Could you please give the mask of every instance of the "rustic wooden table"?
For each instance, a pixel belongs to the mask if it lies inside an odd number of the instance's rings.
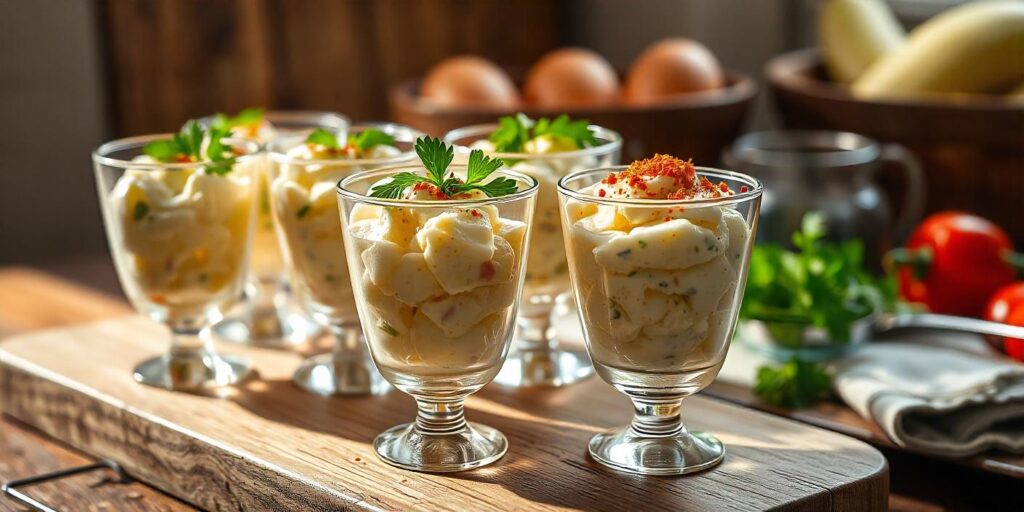
[[[1019,499],[1019,480],[995,473],[1016,474],[1019,458],[995,455],[960,461],[928,458],[895,450],[879,431],[839,403],[826,403],[816,408],[797,412],[773,410],[756,401],[745,389],[716,385],[708,390],[715,396],[865,439],[883,450],[892,464],[893,492],[888,503],[893,510],[937,510],[982,507],[999,508]],[[130,311],[121,299],[94,289],[117,290],[108,265],[89,263],[56,269],[61,273],[90,284],[89,289],[43,273],[13,268],[0,270],[0,336],[48,327],[74,324],[121,315]],[[33,493],[57,505],[76,510],[84,503],[89,503],[89,510],[193,510],[190,506],[140,483],[118,484],[103,481],[95,474],[33,488]],[[91,460],[5,417],[0,423],[0,480],[86,463]],[[0,510],[19,510],[11,503],[0,499]],[[978,484],[991,492],[977,493]]]

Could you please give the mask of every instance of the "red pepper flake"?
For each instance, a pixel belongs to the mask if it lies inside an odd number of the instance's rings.
[[[598,196],[601,197],[605,197],[606,195],[606,191],[603,189],[599,189],[598,192]]]
[[[425,182],[417,182],[413,187],[413,191],[421,191],[426,190],[430,195],[436,199],[441,200],[447,200],[451,198],[442,192],[440,188],[436,186],[431,183]]]
[[[495,276],[496,272],[494,265],[491,261],[486,261],[481,264],[480,271],[480,279],[487,281],[491,280]]]
[[[740,191],[741,193],[745,193],[749,190],[747,186],[745,185],[744,185],[740,187]]]
[[[724,182],[720,182],[719,187],[720,191],[724,193],[728,193],[729,189],[728,185]]]
[[[481,215],[478,210],[473,209],[471,210],[470,211],[471,215],[475,217],[480,217]]]
[[[188,163],[193,161],[191,157],[189,155],[179,154],[176,158],[176,162],[181,163]]]

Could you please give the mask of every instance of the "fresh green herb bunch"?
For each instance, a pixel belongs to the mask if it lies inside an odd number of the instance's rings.
[[[804,216],[801,230],[793,235],[793,243],[797,250],[793,252],[772,244],[763,244],[755,247],[751,256],[748,281],[740,314],[742,318],[764,321],[777,342],[789,346],[799,346],[805,327],[813,326],[825,329],[831,340],[839,342],[849,341],[851,323],[888,306],[894,294],[891,284],[872,275],[863,266],[864,247],[859,239],[840,243],[828,243],[821,240],[826,231],[824,216],[819,212]]]
[[[545,135],[549,135],[570,140],[579,148],[597,146],[598,142],[590,128],[590,123],[586,120],[572,121],[568,115],[563,114],[552,120],[542,118],[535,121],[524,114],[519,113],[514,116],[507,116],[499,118],[499,127],[489,135],[488,140],[495,144],[495,152],[523,152],[527,142],[535,138]]]
[[[247,108],[242,110],[234,116],[230,116],[224,113],[219,113],[215,114],[211,127],[229,131],[233,128],[243,126],[253,126],[262,123],[265,113],[265,109],[261,108]]]
[[[208,131],[195,120],[189,120],[172,139],[150,141],[144,147],[142,152],[160,162],[173,163],[201,162],[203,170],[208,174],[225,175],[233,170],[236,159],[235,153],[224,143],[223,138],[231,136],[230,129],[211,126]],[[203,147],[204,140],[208,137],[209,141],[204,154]]]
[[[393,136],[380,130],[373,128],[368,128],[359,132],[358,134],[348,134],[346,144],[342,145],[339,140],[337,134],[323,128],[319,128],[310,133],[305,142],[309,144],[314,144],[321,145],[332,150],[339,150],[350,147],[362,152],[379,145],[390,146],[395,146],[395,140]]]
[[[781,367],[776,368],[768,366],[759,367],[754,393],[771,404],[789,408],[800,408],[810,405],[816,401],[828,396],[832,387],[832,377],[818,364],[804,361],[795,357]]]
[[[484,180],[504,164],[499,160],[489,158],[480,150],[473,150],[470,154],[467,167],[466,181],[456,178],[453,173],[448,174],[447,170],[454,158],[453,146],[446,145],[440,140],[428,136],[417,139],[415,149],[427,172],[426,177],[410,172],[403,172],[393,175],[390,181],[374,187],[370,192],[371,197],[394,199],[399,198],[405,189],[418,183],[427,183],[436,187],[442,197],[453,197],[474,190],[480,190],[490,197],[498,197],[514,193],[518,188],[515,180],[499,176],[485,183]]]

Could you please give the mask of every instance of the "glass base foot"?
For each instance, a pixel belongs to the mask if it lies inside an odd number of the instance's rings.
[[[282,349],[289,349],[307,342],[320,334],[321,330],[320,326],[304,315],[294,312],[284,311],[274,309],[263,313],[253,312],[254,314],[228,318],[214,325],[211,330],[215,338],[219,340],[263,348]]]
[[[508,444],[504,435],[496,429],[475,423],[467,423],[465,428],[452,433],[440,434],[425,434],[417,430],[414,423],[395,426],[376,437],[374,447],[379,457],[385,462],[394,466],[408,470],[439,473],[464,471],[484,466],[498,460],[506,453]]]
[[[193,392],[205,392],[229,386],[240,381],[250,373],[251,367],[246,359],[235,356],[223,356],[205,351],[199,351],[193,354],[176,354],[172,356],[166,355],[148,359],[140,363],[133,371],[133,377],[139,383],[176,391]]]
[[[390,390],[390,386],[368,358],[357,358],[347,361],[338,359],[332,352],[311,357],[305,360],[292,377],[295,384],[308,391],[323,395],[371,395],[384,394]]]
[[[596,435],[590,441],[589,452],[596,461],[610,468],[629,473],[649,475],[677,475],[698,472],[714,467],[724,459],[725,451],[721,442],[709,433],[694,431],[685,431],[672,437],[642,437],[636,434],[630,426]]]
[[[565,386],[590,377],[594,372],[594,368],[586,352],[544,348],[540,349],[517,350],[509,355],[494,382],[500,385],[515,387],[556,387]]]

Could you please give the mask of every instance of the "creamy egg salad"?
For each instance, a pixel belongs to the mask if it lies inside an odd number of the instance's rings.
[[[277,279],[282,274],[284,266],[271,215],[268,191],[268,178],[264,168],[255,175],[257,184],[256,197],[257,207],[252,242],[250,269],[253,275],[260,279]],[[243,109],[236,116],[228,116],[224,114],[217,114],[212,121],[213,126],[230,130],[232,135],[254,140],[262,144],[273,140],[278,133],[273,124],[266,119],[264,110],[260,108]]]
[[[380,369],[415,375],[453,375],[497,368],[507,346],[521,272],[527,224],[502,217],[497,207],[485,203],[485,199],[516,192],[517,182],[507,178],[485,178],[502,164],[498,161],[489,161],[479,153],[470,159],[468,172],[444,176],[453,154],[448,146],[448,156],[436,176],[438,180],[408,172],[393,175],[370,187],[374,197],[419,201],[410,207],[358,204],[351,212],[348,224],[350,249],[354,248],[358,257],[350,258],[364,308],[363,323],[376,363]],[[418,152],[426,140],[445,148],[437,139],[418,140]],[[475,201],[475,205],[461,207],[451,201]],[[445,205],[429,206],[432,201],[446,201]],[[486,170],[478,172],[481,162],[486,162]]]
[[[517,153],[516,157],[507,159],[512,170],[531,176],[538,181],[538,194],[530,241],[530,250],[527,263],[526,286],[540,294],[546,291],[559,292],[568,287],[568,271],[562,236],[558,203],[557,182],[561,177],[582,169],[614,165],[618,163],[618,141],[597,140],[587,120],[571,121],[568,116],[562,115],[553,120],[545,119],[533,120],[522,114],[500,118],[498,128],[485,139],[475,141],[468,147],[483,150],[487,155]],[[580,154],[580,150],[607,144],[609,151]]]
[[[745,254],[749,249],[750,231],[742,214],[729,207],[684,203],[680,201],[711,198],[734,195],[725,183],[716,185],[695,173],[694,164],[661,154],[636,163],[579,192],[596,198],[666,200],[666,204],[593,202],[568,199],[564,215],[572,225],[565,238],[574,262],[574,281],[577,285],[580,310],[587,324],[592,356],[597,363],[626,370],[671,370],[715,364],[723,359],[732,317],[731,312]]]
[[[353,173],[370,168],[396,164],[416,158],[412,152],[403,153],[395,144],[394,138],[378,129],[367,128],[347,136],[336,134],[321,129],[313,132],[308,138],[287,150],[284,157],[272,163],[270,190],[271,208],[279,226],[291,266],[294,291],[315,311],[326,315],[333,320],[355,320],[356,313],[344,248],[335,187],[339,180]]]
[[[166,310],[169,318],[193,314],[216,302],[226,302],[236,297],[243,278],[253,209],[252,174],[259,161],[252,159],[237,159],[222,139],[227,133],[214,131],[208,133],[192,120],[174,139],[154,141],[146,145],[144,153],[132,159],[139,167],[129,167],[118,180],[110,193],[109,203],[119,224],[121,247],[114,250],[125,260],[123,267],[148,302]],[[172,168],[160,168],[160,163],[176,163]]]

